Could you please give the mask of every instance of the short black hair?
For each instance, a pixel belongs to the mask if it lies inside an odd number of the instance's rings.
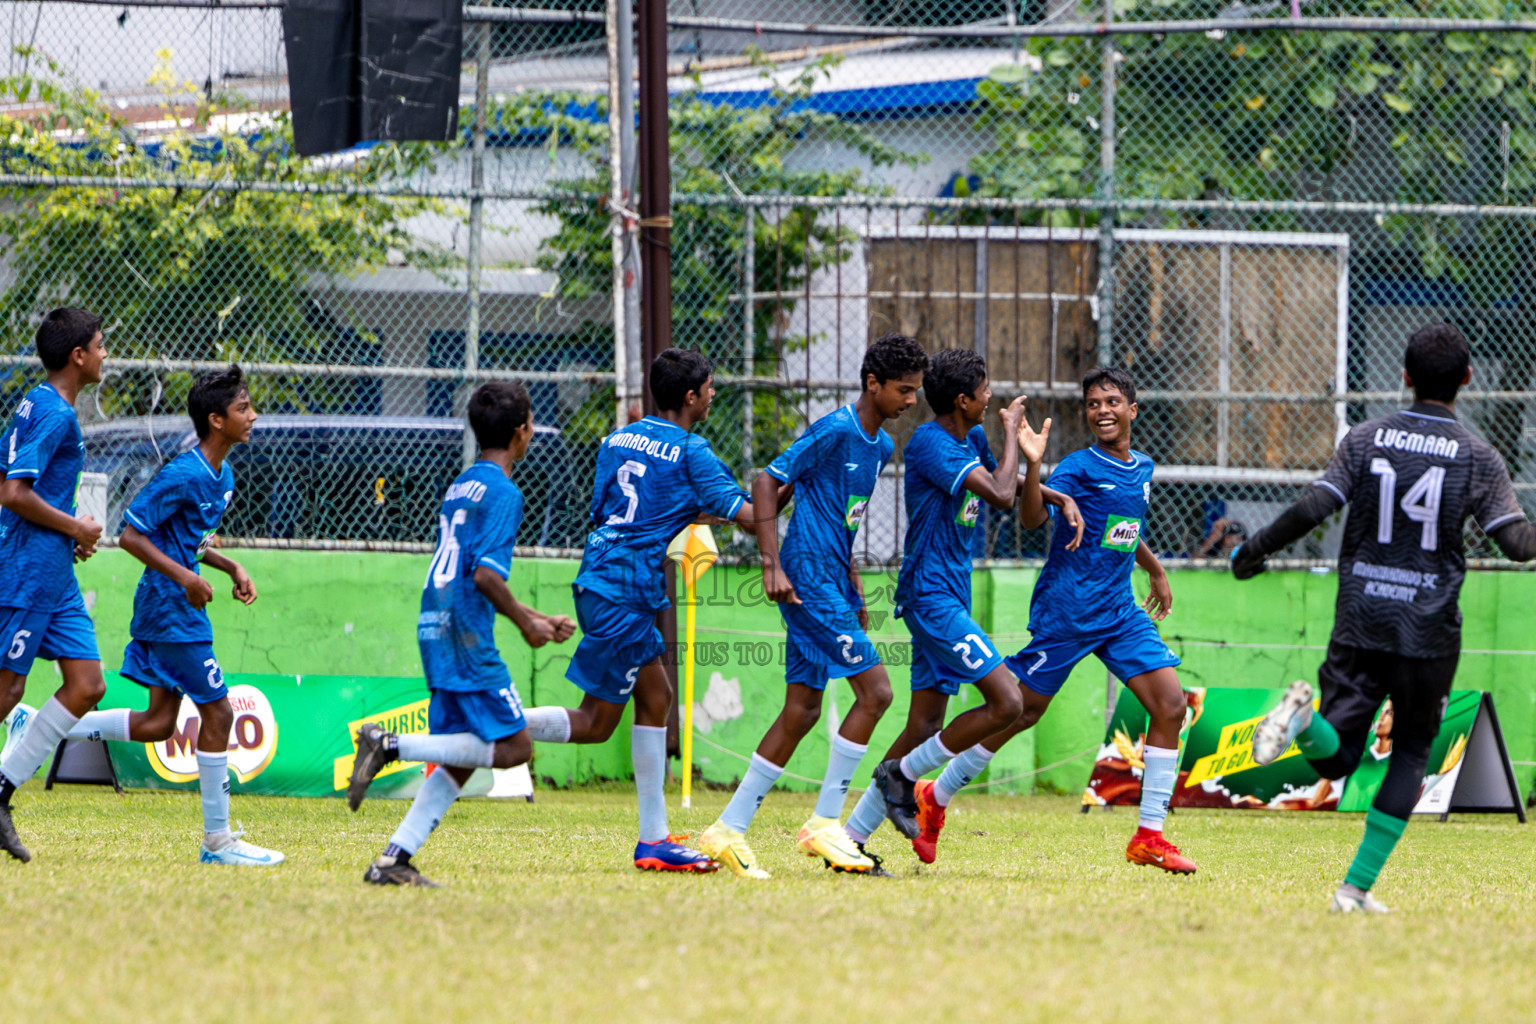
[[[1438,323],[1418,329],[1409,337],[1404,359],[1404,367],[1411,379],[1416,398],[1421,401],[1453,402],[1464,380],[1470,364],[1470,347],[1463,334],[1452,324]]]
[[[516,430],[531,420],[531,400],[524,385],[516,381],[491,381],[478,386],[469,398],[467,412],[470,425],[481,450],[507,449]]]
[[[928,402],[937,415],[953,412],[959,395],[973,395],[986,379],[987,369],[985,359],[973,350],[958,348],[943,350],[933,356],[925,376],[923,389]]]
[[[1095,387],[1112,387],[1123,395],[1128,403],[1134,404],[1136,400],[1136,388],[1134,380],[1126,370],[1116,367],[1098,367],[1088,372],[1082,379],[1082,392],[1085,403],[1090,390]]]
[[[869,378],[873,374],[878,385],[916,373],[924,373],[929,367],[929,357],[915,339],[898,333],[887,333],[870,345],[866,351],[860,371],[860,390],[867,390]]]
[[[651,364],[649,379],[649,388],[658,408],[665,411],[679,411],[684,404],[687,393],[691,391],[701,393],[713,370],[709,359],[697,351],[673,347],[662,351]]]
[[[188,411],[198,437],[202,439],[209,435],[211,428],[209,416],[214,415],[227,416],[229,407],[244,393],[248,392],[247,381],[239,365],[231,364],[226,370],[204,375],[195,381],[188,395]]]
[[[84,309],[73,307],[61,307],[50,311],[43,318],[37,330],[35,339],[37,352],[46,369],[51,372],[62,370],[69,362],[74,349],[88,347],[101,327],[101,317]]]

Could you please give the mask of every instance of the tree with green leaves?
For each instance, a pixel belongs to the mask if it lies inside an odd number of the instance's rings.
[[[758,106],[741,107],[700,95],[702,87],[672,98],[669,111],[674,193],[704,196],[783,195],[787,204],[761,211],[754,221],[754,292],[781,295],[802,290],[812,273],[850,259],[857,237],[826,210],[793,205],[793,198],[881,193],[857,169],[826,170],[793,166],[789,154],[808,137],[849,148],[876,167],[920,162],[884,142],[860,124],[814,109],[809,101],[816,85],[841,59],[830,54],[808,64],[782,84],[773,76],[776,68],[753,49],[748,54],[761,72],[768,97]],[[782,297],[759,300],[752,310],[755,356],[750,367],[743,364],[743,305],[740,298],[747,219],[743,204],[680,202],[672,210],[673,343],[702,350],[725,372],[773,375],[783,357],[810,343],[793,322],[794,299]],[[505,101],[498,113],[505,123],[545,130],[550,148],[571,145],[587,164],[582,176],[551,185],[562,197],[542,202],[540,211],[558,220],[558,230],[542,242],[541,265],[558,273],[562,295],[573,300],[611,292],[612,264],[609,237],[607,99],[571,93],[529,93]],[[755,453],[778,451],[802,424],[780,394],[753,391]],[[721,400],[704,428],[728,460],[741,449],[744,403]],[[611,418],[610,402],[589,402],[585,416]],[[594,335],[611,336],[610,322],[587,324]]]
[[[1299,32],[1278,28],[1256,32],[1115,36],[1117,56],[1115,193],[1118,198],[1284,200],[1303,199],[1536,206],[1536,35],[1516,33]],[[979,86],[978,121],[992,143],[970,163],[982,196],[1090,199],[1098,190],[1101,40],[1034,38],[1024,47],[1039,70],[1022,63],[999,68]],[[1469,338],[1501,366],[1501,378],[1484,386],[1514,389],[1530,388],[1536,344],[1536,224],[1524,217],[1438,217],[1414,214],[1353,221],[1357,267],[1381,274],[1438,279],[1464,286],[1468,299]],[[1210,5],[1191,0],[1117,0],[1120,17],[1208,17]],[[1520,407],[1498,402],[1485,424],[1491,439],[1512,462],[1519,457]],[[1423,17],[1421,5],[1403,0],[1360,0],[1351,13],[1383,17]],[[1254,229],[1295,229],[1307,222],[1281,207],[1248,220]],[[1121,215],[1119,223],[1148,220],[1199,227],[1203,214],[1153,214],[1145,218]],[[1465,16],[1507,17],[1503,0],[1468,0]],[[1051,214],[1054,223],[1096,223],[1097,212]]]
[[[38,72],[0,78],[0,97],[18,107],[0,116],[0,168],[38,180],[5,188],[0,206],[0,250],[13,278],[0,296],[0,324],[12,353],[26,351],[38,315],[65,302],[99,311],[108,323],[110,352],[117,357],[350,363],[356,361],[359,333],[326,318],[309,291],[314,280],[349,274],[406,255],[418,264],[441,265],[446,259],[407,232],[406,219],[437,207],[431,200],[247,189],[215,190],[204,183],[306,186],[333,183],[368,186],[406,179],[428,168],[435,152],[427,146],[382,144],[347,167],[297,157],[287,112],[264,115],[238,129],[219,126],[224,111],[248,109],[236,96],[208,93],[173,73],[171,51],[162,50],[148,85],[160,95],[161,118],[175,126],[151,139],[142,138],[131,122],[55,60],[27,51]],[[346,400],[352,384],[329,380],[321,391],[292,379],[253,378],[264,408],[337,410]],[[184,389],[188,374],[114,381],[101,397],[112,412],[149,413],[158,384]],[[118,186],[123,178],[165,182],[164,187]],[[49,178],[86,179],[87,183],[55,184]]]

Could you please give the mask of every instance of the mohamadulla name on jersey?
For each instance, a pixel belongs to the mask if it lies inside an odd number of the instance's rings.
[[[617,433],[609,437],[608,444],[612,447],[635,449],[654,458],[674,463],[679,462],[682,450],[681,446],[634,433]]]
[[[1397,428],[1385,427],[1375,430],[1374,441],[1376,447],[1424,454],[1451,459],[1456,459],[1459,448],[1459,440],[1438,435],[1416,433]]]

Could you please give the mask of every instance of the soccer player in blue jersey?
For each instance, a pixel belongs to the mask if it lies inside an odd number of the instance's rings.
[[[513,465],[525,456],[533,435],[530,398],[521,383],[496,381],[479,386],[468,400],[468,419],[480,447],[479,460],[460,474],[446,492],[441,507],[439,541],[424,584],[418,621],[418,643],[431,696],[427,734],[393,734],[370,722],[360,727],[347,801],[354,812],[360,805],[370,782],[385,765],[396,760],[429,762],[440,766],[428,776],[382,854],[368,868],[363,879],[371,884],[435,887],[411,862],[477,768],[510,768],[527,762],[532,752],[519,692],[495,646],[494,627],[497,612],[512,621],[532,648],[570,639],[576,625],[566,616],[549,616],[520,603],[508,588],[514,542],[523,514],[523,495],[510,478]]]
[[[247,442],[257,418],[242,371],[232,364],[226,371],[198,378],[188,396],[188,410],[199,440],[196,446],[172,460],[138,493],[125,513],[121,547],[146,565],[135,594],[133,617],[121,675],[149,689],[149,707],[141,713],[123,709],[91,711],[68,732],[69,739],[152,743],[169,739],[174,733],[183,694],[197,705],[200,721],[196,750],[203,817],[202,863],[243,866],[269,866],[283,862],[283,854],[247,843],[229,825],[228,747],[234,714],[212,644],[212,632],[206,608],[215,592],[199,571],[199,562],[231,576],[234,598],[248,606],[257,599],[257,589],[243,566],[208,546],[233,498],[235,483],[227,457],[233,446]]]
[[[586,694],[578,708],[532,707],[526,713],[533,740],[543,743],[600,743],[611,737],[629,700],[635,702],[632,754],[639,809],[639,835],[633,861],[639,869],[705,872],[718,870],[718,862],[674,839],[669,832],[664,795],[667,718],[674,691],[661,659],[665,645],[653,619],[669,603],[663,585],[667,545],[683,528],[705,516],[737,523],[747,530],[753,526],[753,509],[747,495],[706,441],[691,430],[707,418],[714,393],[710,362],[699,352],[674,348],[662,352],[652,363],[648,384],[659,412],[608,435],[598,454],[591,514],[593,525],[573,589],[582,636],[565,675]]]
[[[1073,550],[1064,531],[1057,530],[1031,599],[1030,644],[1005,662],[1022,684],[1023,710],[1016,723],[982,743],[982,751],[995,752],[1011,737],[1035,725],[1076,664],[1092,653],[1135,694],[1149,713],[1139,825],[1126,850],[1126,860],[1176,873],[1194,873],[1196,865],[1163,836],[1162,830],[1177,775],[1178,742],[1187,704],[1175,669],[1181,660],[1163,642],[1153,621],[1165,618],[1173,603],[1166,573],[1141,536],[1150,497],[1153,460],[1131,448],[1131,426],[1137,414],[1134,380],[1123,369],[1103,367],[1089,372],[1082,381],[1086,412],[1095,445],[1065,456],[1049,479],[1053,488],[1077,500],[1089,540]],[[935,791],[952,794],[975,777],[958,757],[935,784]],[[1133,563],[1150,576],[1150,595],[1143,606],[1136,602],[1130,581]],[[1041,519],[1042,504],[1036,488],[1026,487],[1021,509],[1026,524]],[[1031,474],[1035,474],[1044,445],[1030,446]]]
[[[875,778],[850,817],[845,832],[862,848],[885,815],[912,841],[925,862],[933,859],[922,846],[919,821],[931,784],[917,785],[923,776],[1015,721],[1022,707],[1019,688],[990,639],[971,616],[971,559],[983,501],[997,509],[1012,509],[1021,481],[1018,468],[1025,399],[1018,398],[1001,412],[1006,447],[1000,464],[992,455],[982,425],[992,397],[984,360],[972,350],[952,349],[934,355],[923,389],[937,419],[916,428],[904,451],[908,529],[896,593],[897,613],[912,636],[911,702],[907,728],[875,772]],[[966,683],[977,686],[985,704],[965,712],[941,729],[948,700]]]
[[[72,568],[74,559],[92,555],[103,529],[91,516],[76,513],[76,498],[85,450],[73,404],[83,387],[100,382],[105,353],[98,315],[67,306],[47,313],[36,331],[36,349],[47,373],[46,381],[32,389],[18,406],[6,434],[0,436],[5,476],[0,485],[0,678],[0,700],[7,715],[19,704],[34,659],[55,660],[63,681],[58,690],[30,720],[23,734],[10,741],[0,765],[0,844],[14,859],[31,859],[14,826],[10,805],[15,789],[33,776],[70,728],[103,697],[105,686],[93,627]]]
[[[788,633],[785,706],[753,754],[747,773],[720,818],[700,836],[700,848],[740,877],[766,878],[744,836],[756,812],[796,748],[820,717],[827,680],[846,677],[856,698],[832,740],[828,766],[813,814],[799,831],[798,847],[837,870],[865,873],[875,870],[875,862],[856,848],[839,825],[847,789],[875,727],[892,698],[888,674],[866,632],[868,619],[853,553],[854,538],[895,443],[881,426],[913,406],[929,359],[915,339],[890,333],[869,346],[860,371],[864,389],[857,400],[819,419],[756,478],[752,493],[755,507],[765,510],[756,524],[765,594],[778,603]],[[781,489],[793,487],[796,501],[781,555],[776,509]]]

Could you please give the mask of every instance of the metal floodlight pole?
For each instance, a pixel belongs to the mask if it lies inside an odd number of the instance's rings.
[[[638,156],[635,123],[635,26],[632,0],[617,0],[619,139],[622,157],[621,176],[621,192],[625,205],[633,211],[637,192]],[[627,373],[623,383],[631,407],[641,401],[643,393],[643,366],[641,292],[642,269],[637,223],[626,219],[625,226],[622,282],[625,313],[624,341],[627,359]]]
[[[468,225],[467,274],[468,311],[465,336],[464,367],[466,402],[479,368],[481,321],[481,277],[484,198],[482,194],[486,145],[489,66],[491,50],[491,24],[481,24],[478,31],[476,63],[476,89],[471,151],[471,194]],[[474,463],[478,453],[477,444],[472,432],[467,429],[464,433],[463,462],[466,468]]]
[[[609,183],[608,205],[610,214],[611,292],[613,331],[613,360],[616,381],[615,398],[615,427],[624,426],[629,402],[627,331],[624,271],[627,214],[623,186],[622,109],[620,99],[623,78],[619,57],[620,23],[619,9],[621,0],[606,0],[606,23],[608,71]]]

